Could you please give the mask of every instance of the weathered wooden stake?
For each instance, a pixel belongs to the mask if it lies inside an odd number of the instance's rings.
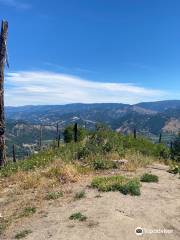
[[[0,167],[4,165],[6,160],[5,147],[5,125],[4,106],[4,72],[5,62],[7,61],[6,56],[7,58],[7,50],[6,43],[7,39],[8,23],[7,21],[2,21],[1,31],[0,40]]]
[[[161,143],[162,139],[162,133],[160,133],[159,136],[159,143]]]
[[[14,143],[13,145],[13,161],[15,164],[16,160],[16,147]]]
[[[40,129],[39,142],[39,148],[41,151],[42,147],[42,125],[40,125]]]
[[[170,144],[170,150],[172,154],[173,146],[173,141],[171,141]]]
[[[56,139],[58,142],[59,130],[59,124],[57,122],[56,129]]]
[[[134,139],[138,138],[137,137],[137,133],[135,128],[134,127],[133,136],[134,134]]]
[[[60,131],[59,130],[57,142],[58,148],[60,147],[60,143],[61,137]]]
[[[78,131],[77,123],[75,123],[74,128],[74,142],[77,142],[78,138],[77,140],[77,129]]]

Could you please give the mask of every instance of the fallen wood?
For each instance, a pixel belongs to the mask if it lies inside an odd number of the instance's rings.
[[[114,160],[112,161],[119,164],[123,164],[121,165],[126,164],[128,163],[128,160],[124,159],[120,159],[122,160]]]

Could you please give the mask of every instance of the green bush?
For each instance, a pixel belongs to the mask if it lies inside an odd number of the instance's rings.
[[[15,239],[20,239],[24,238],[29,234],[33,232],[30,230],[24,230],[20,232],[15,235]]]
[[[140,179],[142,183],[143,182],[158,182],[159,181],[158,176],[152,174],[146,173],[142,175]]]
[[[24,208],[19,216],[20,217],[27,217],[35,213],[36,213],[36,208],[34,207],[27,207],[25,208]]]
[[[136,178],[130,179],[126,177],[122,176],[113,176],[109,177],[95,177],[92,182],[91,185],[93,188],[97,188],[100,191],[108,192],[109,191],[119,191],[124,194],[137,195],[137,196],[140,195],[140,183],[138,179]]]
[[[140,195],[140,185],[137,181],[133,180],[130,180],[129,182],[119,187],[119,191],[124,194],[126,195],[128,194],[138,196]]]
[[[170,173],[174,174],[178,174],[179,173],[180,175],[180,165],[172,165],[168,171]]]
[[[98,159],[96,159],[92,161],[92,165],[95,170],[103,170],[108,169],[117,168],[117,164],[115,162],[108,160]]]
[[[74,197],[75,200],[77,200],[81,199],[85,197],[85,191],[83,190],[81,191],[76,193]]]
[[[71,126],[67,126],[64,131],[63,134],[64,135],[64,139],[65,143],[69,143],[74,141],[74,125],[69,125]],[[83,140],[86,136],[87,135],[87,131],[83,128],[82,127],[78,127],[77,130],[77,140],[78,142]]]
[[[57,199],[61,197],[63,197],[63,192],[61,191],[59,192],[49,192],[46,197],[46,200],[53,200]]]
[[[87,217],[80,212],[78,212],[73,214],[68,218],[71,220],[77,220],[82,221],[86,221]]]

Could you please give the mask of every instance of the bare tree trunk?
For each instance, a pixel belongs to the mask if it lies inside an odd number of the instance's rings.
[[[78,128],[78,126],[76,122],[74,125],[74,142],[77,142],[78,138],[77,134]]]
[[[159,136],[159,141],[157,142],[161,143],[162,139],[162,133],[160,133]]]
[[[59,130],[58,136],[58,140],[57,141],[58,145],[58,149],[60,146],[61,134]]]
[[[42,125],[40,125],[39,139],[39,150],[43,149],[42,148]]]
[[[134,127],[133,136],[134,134],[134,139],[138,138],[137,137],[137,133],[135,128]]]
[[[6,160],[5,147],[5,124],[4,107],[4,68],[6,60],[6,54],[7,56],[6,49],[7,32],[8,28],[8,22],[4,21],[2,21],[1,31],[0,40],[0,166],[2,166],[4,165]]]
[[[16,162],[16,147],[14,143],[13,146],[13,162]]]

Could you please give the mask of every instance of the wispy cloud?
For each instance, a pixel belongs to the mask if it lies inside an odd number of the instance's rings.
[[[22,0],[0,0],[0,4],[6,5],[7,6],[16,8],[20,9],[24,9],[25,10],[31,8],[31,5],[30,4],[25,2]]]
[[[133,104],[142,101],[147,101],[160,100],[166,97],[166,93],[162,91],[156,89],[152,89],[136,86],[132,84],[122,83],[96,82],[80,78],[75,76],[59,73],[43,71],[22,71],[18,72],[14,72],[6,74],[6,90],[5,99],[6,105],[16,105],[39,104],[60,104],[80,102],[86,103],[115,102],[129,103]]]
[[[87,69],[86,68],[78,67],[66,67],[59,64],[54,63],[50,62],[44,62],[44,66],[45,65],[52,68],[53,70],[57,70],[62,71],[67,73],[68,72],[73,74],[82,73],[97,73],[96,71]]]

